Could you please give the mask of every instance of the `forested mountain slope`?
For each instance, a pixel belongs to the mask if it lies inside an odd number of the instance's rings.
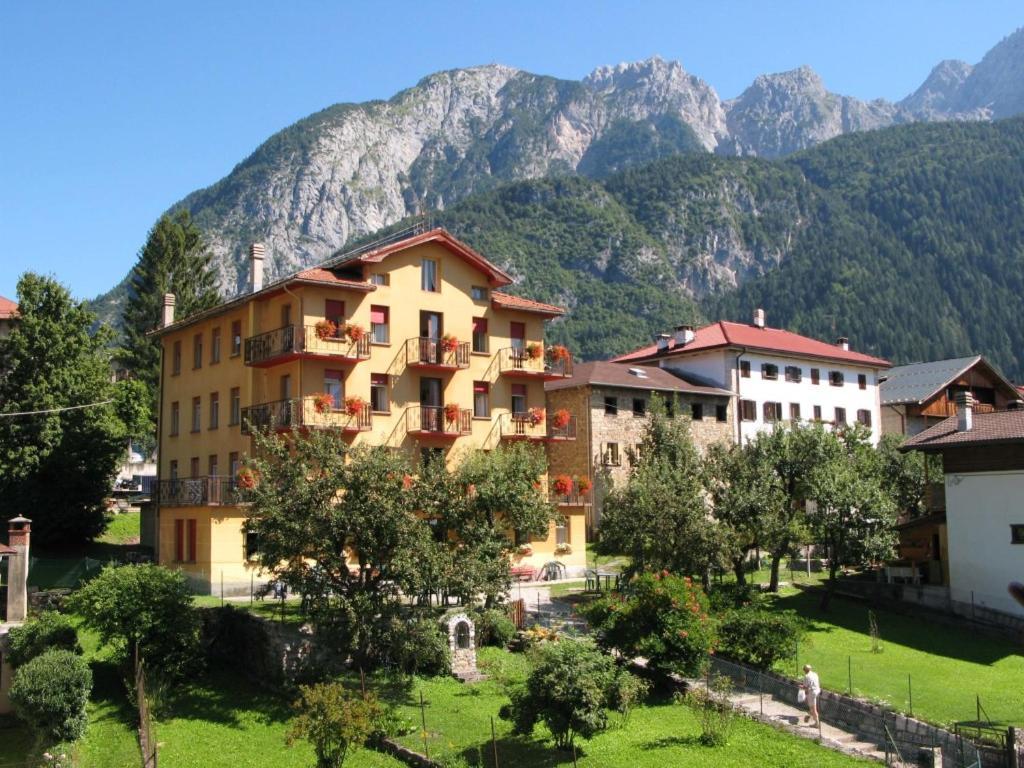
[[[857,348],[903,362],[981,351],[1013,377],[1024,378],[1024,197],[1024,118],[990,123],[954,123],[913,125],[842,137],[782,161],[693,155],[668,158],[597,181],[574,177],[517,182],[469,198],[437,215],[436,220],[518,276],[522,293],[568,306],[570,315],[553,326],[553,335],[589,358],[607,356],[649,341],[653,335],[696,317],[746,320],[755,306],[766,307],[770,323],[826,338],[846,334]]]

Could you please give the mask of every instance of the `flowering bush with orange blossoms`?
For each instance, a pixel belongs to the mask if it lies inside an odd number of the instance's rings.
[[[597,601],[585,609],[585,616],[595,630],[598,643],[605,649],[615,649],[628,658],[640,656],[647,658],[652,668],[685,676],[700,675],[716,645],[716,625],[709,613],[708,599],[702,588],[689,577],[680,577],[663,571],[635,576],[629,583],[628,594],[615,594]]]

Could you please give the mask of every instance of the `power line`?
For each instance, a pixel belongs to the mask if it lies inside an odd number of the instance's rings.
[[[39,415],[83,409],[113,403],[114,399],[110,399],[102,401],[80,405],[55,408],[32,411],[0,413],[0,418]]]

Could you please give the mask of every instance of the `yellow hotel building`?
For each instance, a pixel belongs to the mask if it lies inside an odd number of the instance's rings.
[[[494,448],[503,441],[524,440],[540,443],[575,439],[575,423],[545,415],[544,381],[571,375],[572,358],[551,361],[538,354],[546,321],[564,313],[560,308],[499,292],[512,278],[442,229],[432,229],[381,242],[263,286],[263,248],[252,245],[249,291],[212,309],[175,322],[173,296],[166,296],[162,327],[155,333],[162,346],[158,492],[143,526],[161,564],[183,570],[198,591],[241,593],[262,580],[252,563],[244,523],[248,511],[234,499],[234,483],[241,463],[253,446],[247,427],[334,429],[351,445],[382,445],[409,451],[417,461],[427,451],[442,453],[450,467],[469,451]],[[566,518],[542,541],[532,540],[512,565],[537,567],[556,559],[574,574],[585,567],[584,507],[579,499],[553,498]]]

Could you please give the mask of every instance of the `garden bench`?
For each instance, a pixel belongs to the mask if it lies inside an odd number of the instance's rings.
[[[531,566],[514,566],[510,571],[513,578],[520,582],[529,581],[533,581],[535,576],[535,569]]]

